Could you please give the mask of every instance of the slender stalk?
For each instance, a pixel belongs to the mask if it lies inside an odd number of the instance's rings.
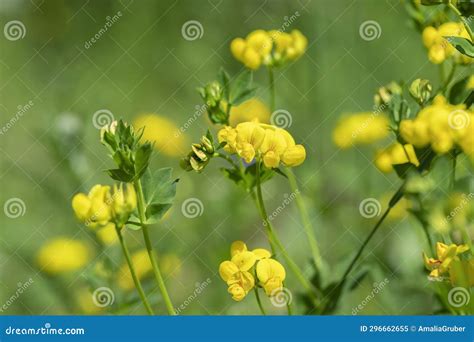
[[[268,67],[269,86],[270,98],[270,109],[272,113],[275,111],[275,89],[274,74],[273,69],[272,67]]]
[[[303,225],[310,247],[313,259],[317,270],[320,270],[322,266],[322,260],[320,252],[315,235],[308,213],[303,199],[299,190],[295,176],[291,168],[287,168],[286,173],[292,192],[294,193],[295,199],[298,209]]]
[[[304,276],[302,272],[286,251],[285,247],[283,245],[276,235],[275,231],[268,217],[265,206],[263,200],[262,192],[261,188],[260,171],[260,165],[261,161],[257,158],[256,165],[256,170],[257,194],[256,201],[262,218],[265,224],[264,225],[266,229],[267,235],[269,242],[272,247],[272,250],[278,250],[282,254],[283,258],[286,262],[289,267],[303,287],[307,290],[310,295],[315,303],[319,303],[319,301],[315,295],[315,290]]]
[[[136,274],[135,268],[132,261],[128,248],[121,232],[121,228],[116,225],[116,232],[121,245],[122,250],[129,268],[134,284],[138,292],[142,302],[147,311],[150,315],[154,315],[153,309],[148,301],[143,289],[141,283]]]
[[[451,9],[456,13],[462,22],[468,33],[470,37],[471,42],[474,43],[474,35],[469,25],[469,23],[464,17],[462,14],[457,8],[450,0],[447,6]]]
[[[261,302],[259,294],[259,290],[257,286],[255,286],[254,289],[255,294],[257,303],[258,303],[259,308],[262,314],[262,315],[266,315],[266,313]]]
[[[154,275],[158,284],[161,293],[169,314],[172,315],[176,315],[173,305],[169,296],[162,276],[159,267],[156,256],[154,252],[153,248],[149,234],[147,225],[145,223],[146,218],[145,215],[145,200],[141,183],[139,179],[134,182],[134,187],[137,194],[137,204],[139,215],[140,222],[142,226],[142,230],[146,246],[147,251],[152,265]]]
[[[344,273],[338,285],[339,288],[345,281],[348,275],[351,271],[359,259],[368,244],[392,209],[398,202],[403,196],[403,184],[393,196],[390,201],[388,207],[384,213],[377,222],[371,231],[362,244],[357,253],[353,259]]]

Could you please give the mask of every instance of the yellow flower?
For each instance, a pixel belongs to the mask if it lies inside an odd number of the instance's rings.
[[[339,121],[332,135],[334,143],[339,147],[343,149],[349,148],[353,145],[366,144],[370,144],[386,138],[389,134],[388,125],[389,127],[389,120],[385,115],[368,112],[364,112],[342,117]]]
[[[154,114],[144,114],[139,116],[134,120],[133,125],[136,129],[145,128],[143,133],[142,140],[147,141],[154,142],[155,149],[167,156],[174,157],[181,156],[186,153],[188,144],[185,137],[178,127],[172,121],[165,117]]]
[[[132,184],[126,184],[126,188],[124,191],[122,184],[119,186],[114,185],[114,190],[112,196],[112,206],[115,216],[127,216],[136,209],[137,205],[137,201],[136,194],[134,188]]]
[[[472,155],[473,147],[470,143],[473,141],[474,129],[474,115],[473,111],[466,109],[464,105],[450,105],[442,95],[436,96],[431,105],[424,108],[420,111],[415,119],[403,120],[400,124],[400,136],[407,142],[419,148],[430,146],[435,153],[442,154],[447,153],[457,145],[468,155]]]
[[[409,162],[417,167],[419,166],[419,162],[414,149],[412,145],[408,144],[402,146],[401,144],[397,143],[390,145],[389,147],[379,151],[376,154],[374,162],[377,168],[384,173],[388,173],[393,171],[393,165],[405,164]]]
[[[111,204],[112,200],[109,192],[110,188],[109,186],[95,185],[90,191],[88,195],[81,193],[74,195],[72,202],[72,206],[77,218],[88,226],[93,228],[105,225],[112,219],[112,211]]]
[[[108,223],[108,224],[98,230],[97,230],[96,234],[99,239],[103,244],[107,245],[111,245],[115,244],[118,240],[118,238],[114,223]]]
[[[437,259],[427,257],[427,256],[424,252],[423,256],[425,265],[427,269],[431,271],[430,274],[431,277],[439,277],[448,271],[450,266],[453,261],[458,261],[459,259],[458,255],[467,251],[470,248],[466,245],[459,245],[453,244],[447,245],[443,243],[439,242],[436,245]]]
[[[232,54],[236,59],[244,64],[248,68],[254,70],[258,69],[262,64],[267,65],[278,66],[283,64],[290,60],[294,60],[301,56],[306,50],[308,42],[306,37],[299,30],[294,30],[290,33],[283,32],[275,30],[267,31],[261,30],[257,30],[248,34],[246,38],[237,38],[232,41],[230,45],[230,49]]]
[[[425,28],[422,34],[423,43],[428,50],[428,57],[431,62],[435,64],[443,63],[448,57],[454,57],[455,62],[465,64],[472,63],[472,58],[463,55],[456,50],[444,37],[452,36],[470,39],[467,31],[462,23],[450,22],[443,24],[437,28],[430,26]]]
[[[37,256],[37,261],[40,268],[44,271],[51,274],[58,274],[77,270],[85,266],[90,260],[90,252],[84,243],[80,241],[66,238],[55,238],[41,247]]]
[[[93,300],[93,296],[91,292],[86,288],[81,288],[78,292],[76,300],[79,307],[82,313],[89,315],[92,315],[100,313],[103,309],[103,308],[95,304]]]
[[[277,261],[272,259],[261,259],[257,264],[256,269],[257,277],[261,285],[264,289],[266,294],[270,296],[275,294],[275,290],[283,288],[283,281],[285,280],[286,274],[284,267]]]
[[[236,128],[225,127],[219,131],[218,136],[219,142],[227,142],[225,150],[230,153],[236,153],[249,164],[255,157],[261,158],[265,166],[269,168],[277,168],[281,162],[287,166],[291,167],[299,165],[305,160],[306,156],[305,148],[301,145],[296,145],[294,139],[286,130],[267,124],[259,123],[255,122],[246,122],[238,124]]]
[[[257,120],[259,122],[264,123],[268,123],[270,120],[270,110],[262,101],[257,98],[252,98],[248,100],[237,106],[231,107],[229,122],[232,127],[236,127],[239,123]]]

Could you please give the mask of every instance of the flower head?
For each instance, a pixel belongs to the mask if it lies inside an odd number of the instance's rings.
[[[412,145],[409,144],[403,145],[399,143],[395,143],[390,146],[384,149],[377,152],[374,161],[377,168],[381,171],[385,173],[393,172],[393,165],[397,165],[401,164],[410,163],[417,167],[419,166],[419,162],[414,149]]]
[[[424,262],[427,269],[431,271],[429,276],[437,278],[441,276],[448,271],[452,262],[459,260],[458,255],[467,251],[470,248],[466,245],[459,245],[453,244],[447,245],[443,243],[439,242],[436,245],[437,259],[430,258],[425,254],[423,254]]]
[[[299,58],[305,51],[308,43],[306,38],[299,30],[294,30],[290,33],[274,30],[268,31],[260,30],[256,30],[247,35],[245,39],[241,38],[237,38],[232,41],[230,47],[231,52],[234,57],[241,62],[248,68],[254,70],[258,69],[261,65],[274,66],[279,66],[284,64],[289,61]]]
[[[37,256],[37,261],[41,269],[46,272],[52,274],[59,274],[77,270],[85,266],[90,261],[90,252],[86,245],[82,241],[66,238],[55,238],[41,247]]]
[[[424,28],[422,35],[423,42],[428,51],[428,57],[431,62],[435,64],[443,63],[447,58],[454,57],[454,62],[465,64],[472,63],[472,58],[465,56],[460,53],[449,43],[445,37],[460,37],[470,40],[469,35],[462,23],[452,22],[448,22],[441,25],[437,28],[431,26]]]
[[[249,251],[245,243],[241,241],[235,241],[231,246],[231,259],[221,263],[219,267],[219,274],[228,286],[228,291],[232,296],[235,301],[241,301],[248,293],[256,285],[264,288],[265,292],[268,296],[272,295],[276,289],[282,287],[285,276],[285,271],[282,265],[275,260],[271,258],[271,254],[267,249],[260,248]],[[253,275],[256,275],[258,283],[257,284]]]

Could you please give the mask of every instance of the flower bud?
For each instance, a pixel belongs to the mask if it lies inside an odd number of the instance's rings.
[[[378,106],[387,105],[391,100],[393,94],[401,94],[402,90],[401,86],[397,83],[392,81],[392,82],[387,85],[383,87],[380,87],[374,97],[374,101],[376,106]]]
[[[306,153],[305,148],[301,145],[294,145],[296,146],[289,147],[284,153],[282,159],[283,163],[290,167],[297,166],[304,162],[304,161],[306,157]]]
[[[409,90],[410,94],[418,103],[423,104],[425,103],[431,98],[432,86],[428,80],[420,79],[415,79],[411,84]]]

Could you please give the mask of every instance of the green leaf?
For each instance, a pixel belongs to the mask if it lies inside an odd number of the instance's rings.
[[[408,174],[412,171],[416,171],[416,168],[414,164],[407,162],[408,163],[400,164],[396,164],[392,165],[395,171],[400,178],[405,179]]]
[[[163,168],[152,172],[148,169],[143,176],[143,185],[146,204],[146,215],[147,219],[157,220],[162,217],[171,206],[176,194],[176,184],[178,180],[171,180],[172,172],[172,168]]]
[[[236,106],[242,103],[255,96],[257,89],[256,87],[252,88],[249,88],[243,91],[235,98],[231,101],[232,106]]]
[[[245,180],[242,178],[239,170],[233,168],[231,169],[225,168],[221,168],[220,170],[224,176],[232,181],[239,186],[243,186],[245,190]]]
[[[134,174],[134,167],[132,163],[129,158],[123,150],[119,149],[114,153],[113,158],[118,167],[118,168],[123,170],[127,173],[130,174]]]
[[[139,179],[145,172],[147,170],[152,151],[152,146],[150,143],[146,143],[142,145],[138,148],[138,149],[135,156],[135,173],[136,171],[135,179]]]
[[[461,53],[469,57],[474,58],[474,46],[468,39],[460,37],[448,36],[443,37]]]
[[[222,85],[224,90],[223,95],[227,102],[229,102],[229,94],[230,88],[229,90],[230,84],[230,78],[226,71],[225,72],[224,68],[221,68],[218,75],[218,80],[221,85]]]
[[[129,174],[124,171],[121,169],[108,169],[110,170],[106,170],[106,171],[111,178],[120,182],[125,182],[127,183],[132,181],[134,177],[134,175],[133,174]]]
[[[242,72],[232,84],[231,87],[229,99],[229,102],[234,105],[235,99],[241,98],[241,94],[247,92],[252,82],[252,74],[250,70],[246,70]]]
[[[471,76],[466,76],[468,77],[463,78],[455,83],[451,88],[449,92],[449,103],[454,104],[458,104],[462,103],[467,96],[468,94],[467,83],[470,77]]]

